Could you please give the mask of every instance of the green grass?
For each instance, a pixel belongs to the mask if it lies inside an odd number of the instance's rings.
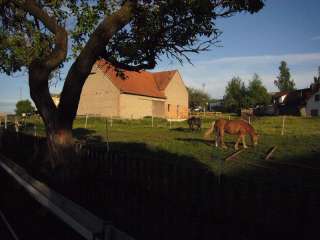
[[[203,123],[203,127],[201,131],[190,131],[186,122],[172,122],[170,127],[170,123],[162,119],[154,119],[152,128],[152,118],[146,118],[139,120],[127,120],[113,119],[111,124],[111,119],[89,117],[87,121],[87,129],[84,129],[86,120],[84,117],[77,118],[74,123],[74,136],[83,139],[93,139],[99,142],[103,142],[108,139],[112,148],[140,155],[144,158],[151,154],[154,159],[159,156],[159,160],[178,161],[183,164],[186,158],[193,161],[206,166],[212,171],[217,173],[221,170],[224,174],[233,175],[239,174],[239,172],[247,172],[264,169],[271,172],[285,164],[290,164],[307,166],[309,170],[315,169],[320,171],[320,118],[314,118],[292,117],[286,116],[284,136],[281,136],[282,121],[282,117],[262,117],[254,119],[252,123],[260,136],[258,145],[255,149],[251,147],[242,153],[234,160],[223,163],[223,170],[221,168],[220,160],[224,159],[234,151],[233,146],[237,136],[226,135],[225,141],[228,146],[227,150],[214,147],[213,136],[208,140],[203,140],[203,135],[206,130],[214,119],[204,119]],[[29,119],[28,123],[35,123],[37,126],[37,134],[44,134],[44,129],[39,119]],[[278,146],[271,160],[267,162],[263,159],[272,146]],[[29,128],[28,133],[34,132],[34,128]],[[250,140],[247,136],[247,141],[250,145]],[[238,116],[231,116],[232,120]]]

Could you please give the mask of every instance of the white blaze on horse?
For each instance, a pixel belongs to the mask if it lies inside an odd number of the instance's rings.
[[[215,132],[215,143],[216,147],[220,146],[223,148],[227,148],[227,147],[224,142],[224,134],[227,133],[233,135],[238,135],[238,138],[234,146],[236,150],[238,150],[238,146],[241,139],[244,148],[248,148],[247,147],[245,140],[245,136],[248,135],[250,136],[253,146],[256,146],[258,143],[258,136],[251,124],[247,123],[246,121],[240,120],[231,120],[219,119],[212,123],[211,129],[210,127],[205,133],[204,137],[207,138],[214,130]]]

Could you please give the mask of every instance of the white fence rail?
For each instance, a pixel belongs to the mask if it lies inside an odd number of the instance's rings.
[[[36,200],[46,208],[48,209],[82,236],[88,240],[135,240],[125,233],[120,231],[113,226],[107,223],[94,215],[87,210],[68,199],[64,197],[60,194],[54,191],[41,182],[33,178],[22,168],[7,158],[0,154],[0,166],[12,177]]]

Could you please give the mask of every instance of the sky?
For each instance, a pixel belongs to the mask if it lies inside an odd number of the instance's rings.
[[[259,13],[251,15],[243,13],[216,21],[217,26],[223,31],[220,40],[219,47],[212,47],[210,51],[204,52],[190,56],[193,66],[186,62],[182,65],[175,61],[164,58],[153,71],[178,69],[186,85],[204,90],[213,98],[219,99],[223,97],[227,83],[236,75],[247,83],[256,72],[269,92],[278,91],[273,82],[279,74],[280,61],[286,61],[298,89],[308,87],[318,73],[318,66],[320,66],[320,19],[319,14],[320,0],[265,0],[266,5]],[[0,75],[0,111],[13,112],[15,103],[20,99],[30,99],[27,73],[17,73],[13,76]],[[64,83],[60,82],[51,88],[51,92],[59,94]],[[63,70],[63,75],[67,74],[67,68]]]

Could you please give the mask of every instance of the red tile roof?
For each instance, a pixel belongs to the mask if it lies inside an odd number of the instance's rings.
[[[152,73],[152,74],[154,77],[158,87],[161,90],[165,90],[165,89],[168,85],[170,81],[174,75],[177,71],[178,70],[174,70],[170,71],[156,72]]]
[[[137,72],[133,71],[128,71],[124,70],[124,74],[125,78],[118,75],[117,72],[113,66],[104,60],[98,60],[97,63],[98,68],[104,72],[110,79],[113,83],[122,93],[126,93],[147,96],[159,98],[166,98],[164,91],[167,86],[172,78],[176,70],[172,71],[158,72],[153,73],[145,71],[141,71]]]

